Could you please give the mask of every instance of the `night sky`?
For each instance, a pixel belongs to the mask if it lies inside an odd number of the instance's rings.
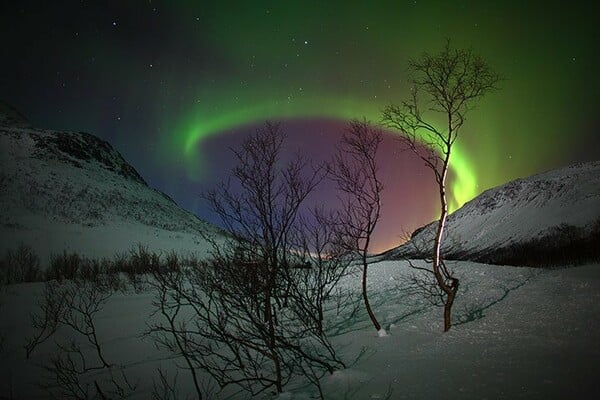
[[[358,6],[346,1],[309,2],[261,1],[220,2],[168,1],[4,1],[0,6],[1,53],[0,98],[18,109],[38,127],[90,132],[111,142],[151,185],[167,193],[181,205],[208,220],[215,221],[197,195],[226,177],[232,162],[229,146],[235,146],[266,119],[281,121],[289,139],[286,155],[299,152],[318,160],[327,160],[348,119],[365,117],[379,122],[382,108],[391,102],[399,103],[408,93],[406,61],[424,51],[437,52],[448,37],[456,47],[470,47],[506,78],[499,92],[488,95],[469,116],[452,159],[452,203],[454,208],[484,190],[509,180],[576,162],[600,159],[600,64],[598,10],[594,2],[428,1],[365,2]],[[382,250],[400,242],[402,235],[436,217],[433,178],[417,159],[400,151],[391,134],[386,137],[380,159],[382,178],[386,186],[383,218],[373,251]],[[334,198],[330,189],[322,188],[313,201],[326,202]]]

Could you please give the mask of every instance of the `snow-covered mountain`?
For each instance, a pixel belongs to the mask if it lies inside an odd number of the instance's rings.
[[[0,249],[13,248],[22,243],[32,246],[44,260],[48,255],[66,250],[77,251],[91,257],[110,257],[116,253],[129,251],[139,243],[154,251],[168,251],[203,252],[208,248],[202,235],[219,236],[221,231],[181,208],[165,194],[150,188],[134,168],[107,142],[87,133],[50,130],[32,127],[22,115],[8,105],[0,103]]]
[[[516,180],[486,191],[449,216],[443,247],[446,258],[505,264],[530,265],[535,264],[535,257],[563,257],[568,262],[572,254],[591,253],[598,255],[600,246],[598,240],[600,233],[600,162],[581,163]],[[425,256],[431,247],[437,223],[432,223],[414,232],[410,241],[384,254],[388,259]],[[539,260],[541,264],[549,260]]]

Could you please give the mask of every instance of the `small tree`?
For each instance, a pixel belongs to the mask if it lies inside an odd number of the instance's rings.
[[[348,275],[348,270],[352,263],[352,255],[348,250],[340,230],[336,224],[337,216],[333,213],[327,213],[321,208],[317,208],[313,211],[311,220],[303,218],[297,247],[301,253],[301,259],[306,261],[300,273],[296,272],[295,283],[290,289],[290,295],[296,299],[295,304],[301,307],[300,313],[304,321],[311,321],[311,325],[315,327],[317,335],[324,336],[326,328],[324,322],[325,307],[332,299],[336,301],[337,316],[346,312],[354,313],[356,306],[351,290],[340,287],[339,283],[342,278]]]
[[[281,393],[284,380],[281,355],[277,350],[278,323],[275,306],[282,306],[286,299],[288,285],[281,281],[289,276],[290,260],[293,253],[292,240],[301,205],[319,182],[321,174],[316,170],[306,178],[307,161],[298,156],[282,168],[279,166],[284,137],[277,124],[268,123],[265,127],[243,143],[242,149],[233,151],[239,163],[232,172],[238,186],[237,190],[228,185],[218,190],[208,192],[205,196],[210,206],[220,217],[225,228],[234,238],[234,247],[215,249],[215,267],[220,268],[232,266],[238,275],[243,268],[241,284],[249,295],[261,303],[256,315],[265,322],[256,326],[258,331],[264,332],[265,353],[272,363],[274,376],[272,382],[277,392]],[[223,284],[233,284],[240,290],[235,273],[225,279]],[[224,304],[229,302],[226,290],[218,290],[223,296]]]
[[[342,138],[340,146],[328,170],[332,179],[337,184],[338,190],[344,194],[342,209],[337,218],[336,225],[348,251],[359,257],[362,268],[362,294],[365,307],[371,321],[378,332],[383,333],[382,328],[370,306],[367,290],[368,263],[367,261],[373,232],[380,217],[382,184],[378,178],[378,169],[376,159],[377,152],[382,139],[382,132],[375,129],[366,121],[355,121],[351,122],[350,126]]]
[[[3,260],[0,260],[0,284],[11,284],[23,282],[33,282],[41,279],[40,262],[39,258],[30,246],[21,243],[15,250],[9,249],[6,252]]]
[[[489,92],[496,90],[501,77],[491,69],[485,61],[470,50],[452,49],[448,40],[440,53],[432,55],[425,52],[420,58],[409,61],[409,67],[412,75],[411,97],[400,105],[390,105],[384,109],[383,120],[386,125],[399,130],[401,142],[418,155],[433,172],[439,190],[440,212],[433,248],[432,273],[444,297],[444,332],[451,328],[451,311],[459,286],[459,281],[445,265],[441,249],[448,211],[446,183],[453,146],[463,127],[467,113],[472,110],[476,102]],[[421,151],[420,144],[426,145],[427,151]]]
[[[323,301],[330,296],[329,288],[345,270],[344,264],[329,263],[313,264],[308,256],[315,253],[312,248],[312,235],[300,214],[302,204],[325,174],[321,168],[310,169],[304,159],[298,157],[285,164],[280,160],[284,136],[277,125],[267,123],[266,127],[244,141],[241,148],[234,151],[238,163],[232,173],[232,181],[204,195],[210,206],[221,219],[228,236],[226,240],[214,239],[211,258],[197,268],[181,271],[155,271],[157,292],[156,309],[164,317],[163,321],[150,327],[150,332],[160,345],[180,355],[193,376],[197,394],[202,397],[197,371],[206,371],[221,390],[240,390],[254,396],[267,391],[281,393],[284,387],[294,376],[303,375],[320,390],[319,377],[344,365],[337,357],[323,330],[322,311]]]

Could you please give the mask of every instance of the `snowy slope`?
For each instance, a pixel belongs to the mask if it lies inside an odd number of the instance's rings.
[[[6,126],[23,127],[31,127],[31,126],[27,119],[17,110],[8,104],[0,100],[0,125]]]
[[[486,255],[499,253],[503,249],[537,239],[551,238],[561,225],[581,228],[584,236],[598,230],[598,222],[600,218],[600,162],[590,162],[577,164],[567,167],[516,180],[486,191],[449,216],[443,249],[448,258],[467,259],[489,262],[495,261],[485,259]],[[437,223],[433,223],[414,233],[412,239],[407,243],[386,253],[385,258],[393,258],[418,255],[416,248],[430,250]]]
[[[108,256],[128,250],[141,243],[156,251],[180,250],[203,252],[207,244],[200,234],[221,235],[217,229],[181,208],[166,195],[149,187],[133,167],[108,143],[90,134],[32,128],[20,114],[8,106],[0,104],[0,245],[2,250],[24,243],[32,246],[44,260],[48,255],[67,249],[78,251],[91,257]]]

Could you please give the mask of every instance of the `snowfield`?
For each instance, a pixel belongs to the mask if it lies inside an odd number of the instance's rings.
[[[570,399],[598,398],[600,391],[600,265],[589,265],[564,269],[534,269],[461,262],[449,263],[462,282],[454,309],[454,327],[447,333],[442,333],[442,309],[431,305],[410,283],[415,272],[402,261],[388,261],[370,265],[369,270],[369,290],[374,311],[388,333],[381,338],[373,328],[363,308],[353,318],[337,314],[334,306],[327,313],[328,330],[339,353],[349,367],[322,379],[326,399]],[[132,398],[149,400],[159,367],[172,378],[177,372],[180,398],[185,398],[193,392],[190,375],[170,353],[157,349],[151,340],[142,334],[153,319],[152,292],[114,293],[97,316],[97,331],[107,359],[116,371],[124,371],[130,380],[139,384]],[[26,359],[23,347],[26,338],[32,335],[28,314],[35,311],[37,299],[43,291],[44,283],[4,286],[0,299],[0,335],[4,336],[0,370],[0,398],[29,399],[48,398],[38,385],[46,379],[42,366],[58,349],[55,342],[64,340],[69,331],[63,330],[34,351],[30,359]],[[279,399],[311,399],[315,390],[305,382],[291,382]],[[360,294],[360,278],[350,275],[342,283]],[[231,397],[232,392],[227,390],[220,394],[210,393],[206,398],[244,398],[240,393]],[[98,377],[107,370],[99,370]],[[262,398],[272,398],[268,393]]]

